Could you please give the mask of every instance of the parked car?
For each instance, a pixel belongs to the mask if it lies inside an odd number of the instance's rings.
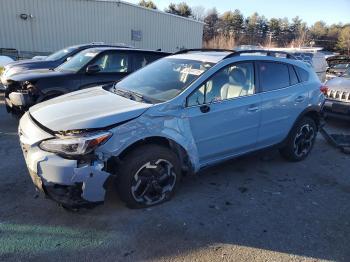
[[[95,48],[85,49],[60,66],[54,69],[29,70],[25,72],[12,75],[7,81],[5,93],[6,108],[8,112],[17,113],[22,113],[34,104],[77,90],[118,81],[130,73],[162,57],[169,55],[169,53],[129,48],[101,47],[93,47]]]
[[[94,47],[131,47],[121,44],[116,44],[92,43],[77,45],[68,47],[58,51],[42,59],[30,59],[15,61],[11,63],[6,65],[3,74],[0,74],[1,78],[0,79],[2,84],[4,85],[8,84],[7,80],[13,76],[14,74],[29,70],[38,69],[52,69],[57,67],[62,64],[68,60],[76,54],[83,50]]]
[[[326,72],[328,65],[326,59],[326,55],[322,50],[322,48],[317,47],[311,48],[313,47],[303,47],[299,48],[274,48],[270,50],[281,51],[285,51],[293,55],[294,57],[311,65],[314,70],[318,76],[321,82],[324,83],[326,80]]]
[[[326,79],[329,80],[335,77],[340,76],[349,68],[350,68],[350,57],[348,56],[342,55],[338,55],[336,56],[332,56],[328,58],[327,59],[328,66],[327,71]]]
[[[348,68],[346,72],[341,75],[330,80],[326,82],[327,89],[326,98],[324,109],[325,116],[341,118],[350,120],[350,68]]]
[[[319,124],[319,113],[324,102],[323,87],[311,67],[300,61],[272,56],[243,55],[241,52],[186,50],[157,61],[141,69],[114,85],[96,87],[71,93],[33,106],[20,120],[19,135],[25,159],[34,184],[52,199],[68,207],[75,207],[98,204],[104,201],[107,179],[114,176],[121,199],[130,207],[135,208],[151,206],[166,201],[174,194],[183,173],[194,173],[206,167],[234,157],[274,145],[278,145],[283,156],[292,162],[305,159],[313,147]]]
[[[0,55],[0,76],[3,73],[5,66],[11,62],[13,62],[13,59],[7,56],[4,56]],[[0,91],[3,91],[4,89],[3,85],[0,82]]]

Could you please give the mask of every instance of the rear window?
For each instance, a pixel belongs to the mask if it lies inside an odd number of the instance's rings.
[[[268,62],[262,62],[260,63],[259,64],[259,70],[260,82],[261,88],[263,92],[270,91],[287,87],[290,85],[289,72],[288,65],[280,63]]]
[[[296,72],[298,73],[299,77],[299,79],[302,81],[300,82],[304,82],[308,81],[309,77],[309,73],[305,70],[299,67],[295,66]]]

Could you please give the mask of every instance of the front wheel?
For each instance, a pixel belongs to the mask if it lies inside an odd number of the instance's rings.
[[[280,149],[280,154],[288,160],[293,161],[300,161],[306,158],[312,149],[314,145],[317,133],[317,129],[315,121],[311,118],[305,117],[299,121],[288,136],[286,145]]]
[[[176,189],[181,176],[181,169],[179,160],[176,154],[168,148],[157,145],[144,145],[130,152],[122,161],[119,171],[117,182],[117,188],[121,199],[126,203],[128,207],[135,208],[139,208],[151,206],[167,201],[172,197]]]

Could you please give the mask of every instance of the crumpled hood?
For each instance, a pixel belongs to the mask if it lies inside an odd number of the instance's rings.
[[[100,86],[67,94],[38,104],[30,108],[29,112],[32,117],[42,125],[53,131],[62,131],[97,128],[102,128],[138,117],[150,107],[153,105],[137,102],[120,96],[105,90]]]
[[[340,91],[350,91],[350,78],[344,77],[335,77],[327,82],[326,84],[330,89]]]

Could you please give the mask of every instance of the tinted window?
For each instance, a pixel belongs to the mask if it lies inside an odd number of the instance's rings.
[[[100,69],[100,72],[105,73],[126,72],[128,72],[128,54],[124,53],[110,52],[108,53],[102,54],[98,59],[91,64],[94,65],[99,65]]]
[[[309,75],[309,73],[305,70],[299,67],[295,67],[296,70],[299,76],[299,78],[301,81],[302,82],[308,81]]]
[[[240,63],[225,67],[216,73],[208,80],[198,89],[188,97],[187,102],[187,106],[201,105],[201,104],[224,100],[242,96],[250,95],[255,93],[254,74],[254,67],[252,63]]]
[[[298,84],[299,82],[298,78],[294,69],[293,66],[289,66],[290,80],[290,84],[293,85]]]
[[[134,56],[133,60],[134,70],[140,69],[141,68],[149,64],[162,57],[163,57],[163,55],[148,53],[135,53]]]
[[[261,62],[258,67],[259,67],[260,84],[263,92],[274,90],[282,88],[287,87],[290,85],[289,74],[288,66],[286,64],[269,62]]]

